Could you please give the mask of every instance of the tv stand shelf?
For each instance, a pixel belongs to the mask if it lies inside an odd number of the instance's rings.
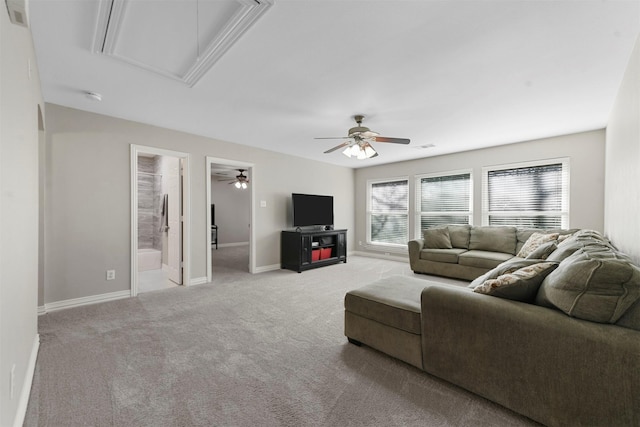
[[[339,263],[340,262],[347,263],[347,256],[346,229],[340,230],[310,231],[305,230],[297,231],[293,231],[283,230],[281,236],[281,268],[293,270],[299,273],[305,270]]]

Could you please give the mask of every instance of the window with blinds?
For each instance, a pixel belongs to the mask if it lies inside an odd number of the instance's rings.
[[[408,211],[409,207],[408,188],[408,179],[399,179],[398,180],[368,181],[367,213],[368,225],[367,241],[371,244],[396,245],[406,246],[409,239]]]
[[[439,225],[450,224],[470,224],[472,220],[472,178],[471,171],[458,171],[445,174],[434,174],[418,176],[416,180],[417,202],[416,238],[420,238],[422,230]]]
[[[569,228],[569,159],[559,159],[558,160],[532,163],[496,168],[483,168],[483,225],[505,225],[530,228]]]

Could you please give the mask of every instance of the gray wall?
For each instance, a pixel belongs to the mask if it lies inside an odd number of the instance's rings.
[[[37,313],[39,252],[39,177],[38,173],[39,137],[38,105],[43,105],[32,39],[28,29],[10,23],[3,4],[0,18],[0,251],[0,426],[10,426],[23,418],[31,380],[28,376],[30,356],[37,345]],[[10,373],[14,365],[14,395],[10,396]]]
[[[640,35],[637,41],[612,111],[606,131],[605,232],[618,248],[629,255],[640,265],[640,221],[639,217],[640,209]]]
[[[206,278],[206,179],[206,156],[254,164],[251,182],[255,189],[255,246],[257,270],[279,266],[280,231],[288,226],[288,204],[292,192],[331,194],[335,197],[336,226],[353,229],[354,207],[353,170],[254,148],[58,106],[47,103],[47,214],[45,220],[46,237],[45,298],[46,303],[130,289],[130,143],[190,153],[191,181],[191,279]],[[105,281],[106,269],[116,269],[116,281]],[[266,207],[260,207],[260,201],[266,201]]]
[[[472,169],[474,188],[473,196],[474,224],[481,225],[482,200],[481,196],[482,176],[482,168],[486,166],[564,157],[570,157],[570,227],[603,230],[604,219],[604,130],[594,131],[519,143],[484,149],[360,169],[356,170],[356,232],[355,239],[356,243],[363,242],[363,246],[358,246],[356,250],[371,251],[393,252],[393,250],[365,246],[366,238],[366,192],[368,179],[409,176],[410,195],[414,195],[415,175],[464,169]],[[413,234],[414,224],[415,200],[410,196],[410,229]],[[406,257],[406,250],[398,251]]]
[[[213,204],[215,204],[215,219],[218,226],[218,244],[221,245],[237,243],[249,242],[250,232],[250,191],[248,188],[243,190],[239,189],[225,181],[220,181],[212,177],[211,180],[211,199]]]

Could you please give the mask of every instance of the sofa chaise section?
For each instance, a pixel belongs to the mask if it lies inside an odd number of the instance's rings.
[[[568,426],[640,426],[640,331],[609,324],[601,324],[569,317],[562,312],[535,305],[477,294],[466,289],[444,286],[427,286],[422,293],[423,359],[424,370],[515,411],[547,425]]]
[[[469,286],[453,286],[418,278],[399,276],[387,278],[350,292],[345,297],[345,334],[351,341],[377,349],[544,424],[554,426],[640,426],[640,269],[598,232],[583,230],[561,236],[559,232],[530,234],[528,240],[517,237],[523,230],[516,230],[516,252],[527,257],[513,256],[473,280]],[[476,248],[458,254],[447,247],[428,252],[443,257],[430,262],[452,266],[458,275],[464,264],[448,262]],[[420,327],[416,328],[416,319],[420,319]]]

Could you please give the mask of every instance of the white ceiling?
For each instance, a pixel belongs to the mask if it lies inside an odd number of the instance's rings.
[[[60,105],[355,168],[577,132],[605,127],[634,43],[640,32],[640,0],[497,1],[341,0],[278,0],[193,87],[91,50],[100,7],[98,0],[30,0],[30,18],[45,100]],[[388,137],[411,138],[411,145],[373,144],[380,156],[365,160],[348,159],[339,152],[322,153],[342,141],[314,140],[314,136],[344,136],[354,124],[353,114],[365,114],[364,125]],[[158,22],[182,21],[165,27],[168,32],[194,32],[195,13],[178,13],[166,4],[179,2],[192,11],[216,0],[136,0],[136,19],[144,19],[143,7]],[[153,42],[146,53],[151,61],[162,63],[166,50]],[[88,90],[102,94],[101,103],[84,96]],[[433,143],[434,148],[418,148]],[[172,39],[155,34],[158,39]]]

